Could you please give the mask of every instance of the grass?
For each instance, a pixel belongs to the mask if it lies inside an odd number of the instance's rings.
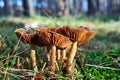
[[[81,56],[76,62],[77,62],[76,67],[74,71],[74,78],[77,80],[110,80],[108,79],[115,80],[119,80],[120,78],[120,69],[119,71],[120,65],[120,54],[119,56],[120,50],[120,36],[120,30],[119,26],[120,24],[120,20],[115,17],[115,21],[114,19],[106,18],[105,19],[101,17],[100,18],[88,17],[83,17],[79,15],[76,19],[66,18],[68,17],[55,18],[38,16],[34,16],[29,18],[19,18],[15,17],[3,18],[0,19],[0,34],[2,37],[1,36],[0,40],[4,41],[2,48],[0,44],[0,79],[17,80],[22,80],[31,76],[33,71],[32,70],[30,60],[31,62],[29,51],[29,45],[25,44],[24,44],[18,40],[14,32],[16,28],[23,27],[24,23],[27,23],[37,21],[41,24],[41,27],[43,25],[47,27],[59,27],[65,25],[69,25],[73,27],[77,27],[81,25],[88,26],[96,30],[97,34],[94,39],[88,42],[85,46],[78,50],[78,53],[82,55]],[[40,75],[41,76],[38,76],[43,78],[43,80],[47,80],[47,78],[51,79],[62,80],[71,80],[70,78],[62,76],[61,70],[58,70],[58,71],[54,73],[49,71],[49,68],[44,67],[46,68],[43,69],[44,61],[42,58],[44,58],[44,48],[40,48],[36,47],[37,55],[37,64],[39,69]]]

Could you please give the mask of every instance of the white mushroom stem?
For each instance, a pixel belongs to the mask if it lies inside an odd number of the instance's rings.
[[[51,65],[53,70],[55,69],[56,59],[56,46],[54,44],[51,48],[51,59],[50,57],[51,61]]]
[[[62,61],[63,63],[66,58],[66,50],[64,49],[62,50],[60,51],[62,51],[61,54]]]
[[[38,69],[36,63],[36,57],[35,50],[35,46],[33,45],[31,45],[30,48],[31,57],[33,70],[36,72]]]
[[[61,52],[59,48],[57,51],[57,60],[60,61],[61,57],[61,53],[59,52]]]
[[[77,42],[78,41],[74,42],[69,56],[68,58],[67,65],[67,74],[70,74],[72,70],[72,64],[77,50]]]

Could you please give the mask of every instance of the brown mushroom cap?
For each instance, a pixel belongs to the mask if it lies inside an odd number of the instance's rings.
[[[20,38],[21,41],[25,43],[34,44],[35,40],[36,38],[37,40],[37,35],[35,34],[31,34],[27,33],[27,32],[24,28],[20,28],[16,30],[15,31],[15,32],[18,38]]]
[[[48,41],[47,39],[46,42],[49,42],[50,45],[54,45],[58,48],[62,49],[69,48],[72,44],[72,43],[69,39],[69,38],[57,33],[52,31],[49,29],[50,30],[47,29],[43,31],[42,31],[39,29],[39,31],[37,31],[37,34],[39,34],[39,36],[46,35],[43,37],[42,38],[44,41],[47,37]],[[43,33],[41,35],[41,32]]]
[[[38,34],[31,34],[27,33],[27,32],[24,28],[20,28],[15,31],[15,32],[18,38],[20,38],[21,41],[25,43],[36,45],[40,47],[46,46],[51,44],[48,43],[51,43],[45,40],[47,40],[46,37],[43,41],[42,37],[45,36],[45,37],[49,35],[47,34],[46,36],[45,32],[41,32],[41,34],[44,34],[42,36]],[[43,31],[44,31],[44,30],[43,29]]]
[[[15,32],[18,37],[18,39],[19,37],[22,42],[36,45],[40,47],[48,46],[55,45],[57,47],[62,49],[70,47],[72,44],[72,43],[69,39],[69,38],[57,33],[46,29],[47,28],[42,28],[38,30],[37,29],[35,34],[31,34],[27,33],[27,32],[24,28],[20,28],[15,31]]]
[[[40,31],[44,29],[45,30],[56,32],[57,32],[57,28],[49,28],[42,27],[38,28],[34,28],[36,29],[31,28],[36,31]]]
[[[57,28],[47,28],[48,32],[49,31],[57,32]]]
[[[87,43],[90,39],[92,39],[95,35],[97,33],[91,29],[90,29],[86,27],[83,27],[83,28],[78,28],[78,29],[76,29],[76,32],[79,32],[79,36],[81,36],[81,38],[78,39],[78,46],[82,46]],[[80,33],[81,32],[81,33]],[[81,35],[80,35],[81,34]]]
[[[68,26],[64,26],[64,27],[58,29],[57,32],[61,34],[70,38],[73,42],[78,41],[77,47],[78,46],[82,46],[86,43],[92,38],[95,36],[96,32],[92,30],[88,29],[90,28],[82,27],[74,29]]]

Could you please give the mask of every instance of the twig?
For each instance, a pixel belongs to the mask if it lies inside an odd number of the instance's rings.
[[[53,21],[51,22],[53,22],[58,26],[60,27],[60,25],[51,17],[45,12],[44,12],[47,17]]]
[[[22,72],[35,72],[33,70],[21,69],[9,68],[7,68],[7,72],[8,71],[20,72],[18,71]],[[1,72],[2,70],[6,70],[6,68],[4,68],[0,67]]]
[[[5,74],[4,78],[2,78],[6,80],[6,75],[14,76],[15,78],[19,79],[23,78],[22,79],[28,80],[27,79],[26,77],[22,75],[17,75],[6,71],[1,74]]]
[[[12,52],[10,53],[12,54],[16,52],[18,48],[18,46],[20,42],[22,35],[21,35],[17,43],[14,47]]]
[[[84,65],[89,66],[99,68],[107,69],[111,70],[120,71],[120,69],[119,69],[108,67],[101,66],[97,65],[86,64]]]
[[[46,62],[45,62],[42,68],[41,73],[43,71],[46,65]]]
[[[48,72],[52,75],[57,76],[59,75],[52,71],[46,71]]]
[[[34,31],[36,31],[36,29],[31,27],[29,28],[32,29]]]
[[[59,67],[57,61],[56,64],[57,70],[59,70]]]

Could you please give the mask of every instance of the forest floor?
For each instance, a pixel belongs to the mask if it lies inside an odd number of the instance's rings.
[[[32,75],[33,70],[31,68],[30,56],[29,51],[29,45],[20,42],[14,32],[16,28],[24,27],[24,25],[28,25],[28,26],[32,23],[38,23],[42,27],[59,27],[63,26],[68,25],[72,27],[86,26],[91,28],[95,30],[97,33],[95,37],[91,40],[84,46],[79,48],[77,53],[81,55],[80,59],[76,60],[76,65],[73,76],[75,80],[120,80],[120,20],[113,19],[109,18],[103,18],[87,17],[89,18],[78,16],[75,19],[71,18],[63,17],[59,18],[45,17],[39,16],[35,16],[33,17],[28,18],[22,17],[10,17],[6,18],[4,17],[0,19],[0,79],[11,80],[22,80],[26,78],[30,78]],[[50,79],[63,80],[71,80],[70,78],[62,76],[61,70],[57,69],[59,70],[57,72],[53,74],[48,72],[43,72],[48,69],[47,68],[46,66],[43,71],[43,66],[45,63],[42,56],[44,56],[44,48],[38,48],[37,46],[36,50],[37,54],[36,53],[37,59],[37,64],[39,71],[40,77],[44,80]]]

